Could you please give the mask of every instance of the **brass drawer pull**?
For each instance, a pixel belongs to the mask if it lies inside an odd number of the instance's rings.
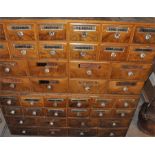
[[[38,114],[36,113],[38,112],[34,111],[33,110],[32,115],[36,116]]]
[[[11,105],[12,104],[12,100],[10,99],[9,99],[6,101],[7,105]]]
[[[19,37],[23,37],[24,35],[25,34],[21,31],[18,31],[17,34]]]
[[[114,122],[112,122],[112,126],[115,127],[117,124]]]
[[[88,34],[87,32],[82,32],[81,36],[83,37],[81,38],[85,38],[89,35]]]
[[[19,123],[21,125],[24,123],[23,120],[20,120]]]
[[[128,91],[128,87],[123,87],[123,91],[126,92]]]
[[[49,36],[55,36],[56,32],[49,32]]]
[[[27,54],[27,50],[24,49],[19,52],[23,55],[26,55]]]
[[[89,76],[93,75],[92,74],[92,69],[91,71],[90,69],[86,71],[86,74]]]
[[[5,67],[4,70],[5,73],[10,73],[11,69],[9,67]]]
[[[125,102],[124,105],[124,107],[128,107],[129,106],[128,102]]]
[[[150,35],[152,34],[146,34],[145,36],[145,40],[150,40],[152,36]]]
[[[26,134],[26,130],[22,130],[21,134],[22,132],[22,134]]]
[[[146,54],[145,53],[141,53],[140,56],[141,59],[145,58]]]
[[[135,74],[131,71],[129,71],[128,74],[129,77],[133,76]]]
[[[114,52],[112,52],[111,55],[112,58],[114,58],[118,55]]]
[[[57,52],[53,50],[49,52],[51,56],[52,54],[52,56],[56,55]]]
[[[108,135],[111,137],[115,136],[116,135],[112,132]]]
[[[11,114],[13,115],[17,112],[15,110],[11,110],[10,113]]]
[[[119,39],[121,35],[119,32],[116,32],[114,35],[114,37],[115,39]]]
[[[81,51],[80,54],[81,57],[85,57],[86,56],[86,52]]]

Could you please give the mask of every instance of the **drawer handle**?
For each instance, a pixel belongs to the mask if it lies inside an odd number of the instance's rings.
[[[8,86],[13,89],[16,87],[16,84],[12,83]]]
[[[38,112],[34,111],[33,110],[32,115],[36,116],[38,114],[36,113]]]
[[[77,107],[81,107],[82,105],[81,101],[80,103],[79,101],[77,104]]]
[[[128,107],[129,106],[128,102],[125,102],[124,105],[124,107]]]
[[[85,91],[90,91],[90,86],[86,86],[84,87]]]
[[[47,89],[50,89],[48,90],[52,89],[52,86],[51,85],[47,85]]]
[[[55,135],[55,131],[51,131],[50,133],[51,135]]]
[[[58,105],[59,104],[55,101],[53,104],[54,107],[57,107]]]
[[[51,121],[49,124],[51,126],[55,125],[53,124],[55,123]]]
[[[116,39],[119,39],[121,34],[118,32],[117,31],[114,35],[115,40]]]
[[[112,132],[108,135],[111,137],[115,136],[116,135]]]
[[[8,99],[6,103],[8,104],[6,105],[11,105],[12,104],[12,100],[10,99]]]
[[[126,114],[125,113],[121,113],[120,115],[121,117],[125,117]]]
[[[26,55],[27,54],[27,50],[24,49],[19,52],[23,55]]]
[[[117,56],[115,52],[112,52],[111,55],[112,58],[115,58]]]
[[[52,56],[56,55],[56,51],[53,50],[49,52],[51,56],[52,54]]]
[[[98,116],[101,117],[103,116],[103,113],[101,112],[99,112]]]
[[[9,67],[5,67],[4,70],[5,73],[9,73],[11,70]]]
[[[86,38],[88,34],[87,32],[82,32],[81,36],[83,37],[81,38]]]
[[[128,91],[128,87],[123,87],[123,91],[126,92]]]
[[[21,134],[22,132],[22,134],[26,134],[26,130],[22,130]]]
[[[22,125],[24,123],[23,120],[20,120],[19,123],[20,124]]]
[[[92,75],[92,70],[87,70],[86,73],[89,77],[90,76]]]
[[[104,107],[106,106],[106,103],[105,102],[101,102],[101,106]]]
[[[16,113],[15,110],[11,110],[10,114],[14,115]]]
[[[25,34],[21,31],[18,31],[17,34],[19,37],[23,37],[24,35]]]
[[[80,136],[84,136],[84,132],[80,132]]]
[[[81,51],[80,54],[81,57],[85,57],[86,56],[86,52]]]
[[[49,32],[50,37],[51,36],[54,36],[55,34],[55,32]]]
[[[57,116],[60,114],[58,112],[54,112],[54,116],[58,117]]]
[[[141,53],[140,56],[141,59],[145,58],[146,54],[145,53]]]
[[[129,71],[128,74],[129,77],[133,76],[135,74],[131,71]]]
[[[44,71],[45,73],[49,73],[50,71],[50,69],[49,68],[45,68]]]
[[[150,40],[152,36],[150,35],[152,34],[146,34],[145,36],[145,40]]]
[[[112,124],[113,127],[117,125],[114,121]]]
[[[81,126],[85,126],[86,125],[85,122],[81,122]]]

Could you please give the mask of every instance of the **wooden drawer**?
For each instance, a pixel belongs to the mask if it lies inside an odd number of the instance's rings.
[[[70,77],[73,78],[100,78],[105,79],[105,78],[107,79],[110,75],[110,71],[109,73],[110,67],[110,63],[106,62],[100,63],[90,62],[92,63],[78,62],[71,62],[70,65]]]
[[[11,61],[13,60],[8,61],[10,60],[6,60],[4,61],[0,61],[0,75],[3,76],[26,76],[28,72],[28,68],[27,64],[25,60],[15,60]]]
[[[70,46],[70,59],[75,60],[96,60],[99,53],[99,48],[98,44],[92,44],[76,43],[71,43]]]
[[[154,44],[155,42],[155,27],[147,26],[137,26],[135,30],[135,32],[133,40],[134,43],[151,44]]]
[[[130,40],[130,38],[133,26],[127,25],[108,25],[104,24],[106,25],[102,25],[102,42],[109,42],[124,43],[128,43]]]
[[[9,48],[8,43],[4,42],[1,42],[0,45],[0,59],[6,59],[10,57],[9,52]]]
[[[8,24],[7,27],[7,34],[10,40],[18,41],[22,40],[20,41],[25,41],[30,40],[28,41],[32,40],[35,40],[34,27],[34,25],[33,24],[21,23],[22,24],[16,23],[11,23],[13,24]]]
[[[81,23],[71,23],[69,27],[70,29],[70,40],[73,41],[99,41],[100,39],[100,26],[99,24],[95,24]]]
[[[104,97],[102,98],[96,98],[92,104],[92,108],[103,108],[101,109],[108,108],[112,108],[114,103],[114,99],[107,97],[108,98]]]
[[[106,91],[107,81],[105,80],[85,80],[81,79],[83,80],[79,79],[79,80],[74,79],[70,79],[69,84],[69,89],[71,93],[105,93]]]
[[[140,81],[110,81],[109,84],[109,93],[120,94],[140,94],[141,92],[141,90],[144,84],[144,82]]]
[[[13,115],[11,116],[23,115],[23,109],[21,107],[17,107],[12,106],[8,107],[4,107],[5,113],[5,115],[11,115],[9,116]]]
[[[62,79],[58,79],[57,77],[57,79],[45,78],[31,78],[30,81],[31,79],[33,91],[38,92],[47,92],[64,93],[68,91],[68,83],[67,78]]]
[[[39,60],[41,61],[29,61],[29,65],[30,73],[32,76],[43,76],[58,77],[63,77],[67,76],[67,62],[54,62],[49,60],[43,61]]]
[[[73,98],[69,99],[69,101],[68,106],[72,108],[89,108],[90,106],[91,100],[87,98]]]
[[[127,45],[123,46],[125,45],[110,44],[101,44],[101,46],[99,60],[112,61],[126,61],[127,59],[128,51],[128,47]]]
[[[68,108],[68,116],[71,117],[89,117],[90,110],[87,108],[80,108],[82,109],[76,108]]]
[[[24,108],[24,115],[27,116],[44,116],[45,114],[44,113],[44,109],[42,108],[33,108],[29,107],[31,108]]]
[[[110,109],[103,109],[105,110],[101,109],[92,109],[91,112],[90,116],[91,115],[93,117],[106,118],[111,118],[112,116],[112,110]]]
[[[150,72],[151,66],[151,64],[145,64],[129,63],[112,63],[112,66],[111,79],[120,79],[135,80],[146,80],[146,79],[148,76]]]
[[[20,102],[18,97],[16,96],[0,96],[0,105],[7,106],[20,106]]]
[[[5,33],[4,32],[4,28],[3,24],[0,24],[0,41],[2,41],[6,40]]]
[[[19,41],[17,42],[11,42],[11,49],[12,47],[11,54],[12,58],[36,58],[38,57],[37,48],[37,44],[35,42],[31,42],[25,41],[27,42]]]
[[[152,62],[155,56],[155,46],[135,45],[131,45],[133,46],[130,46],[129,50],[128,61],[132,61],[147,62]]]
[[[57,109],[55,108],[46,108],[45,111],[46,111],[46,115],[50,117],[66,117],[66,109],[64,108],[60,108],[62,109],[58,108]]]
[[[67,45],[66,43],[62,43],[54,42],[56,43],[50,42],[39,42],[39,54],[40,58],[46,58],[61,59],[67,59],[68,57]]]

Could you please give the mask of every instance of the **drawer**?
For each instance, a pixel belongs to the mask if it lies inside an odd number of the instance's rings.
[[[10,40],[18,41],[22,40],[20,41],[25,41],[30,40],[28,41],[32,40],[35,40],[34,27],[34,25],[33,24],[21,23],[22,24],[16,23],[11,23],[13,24],[8,24],[7,27],[7,33]]]
[[[41,118],[37,119],[37,123],[39,126],[51,128],[60,127],[66,127],[66,119],[64,118],[50,118],[44,117],[46,118]]]
[[[53,128],[55,129],[49,128],[39,128],[39,135],[44,136],[59,137],[66,137],[68,134],[68,130],[65,128]]]
[[[38,26],[38,34],[39,40],[66,40],[66,24],[60,23],[47,23],[41,24],[41,22]]]
[[[81,23],[71,23],[69,26],[70,32],[70,36],[69,36],[71,41],[95,41],[93,42],[98,41],[100,40],[100,26],[99,24],[95,24]]]
[[[45,114],[44,113],[44,109],[42,108],[24,108],[24,115],[27,116],[44,116]]]
[[[61,43],[55,42],[57,43],[49,42],[39,42],[39,54],[40,58],[46,58],[61,59],[67,59],[68,55],[67,44],[65,43]]]
[[[106,92],[107,82],[106,80],[85,80],[81,79],[83,80],[70,79],[69,84],[69,89],[71,93],[104,93]]]
[[[71,117],[89,117],[90,110],[86,108],[80,108],[82,109],[76,108],[68,108],[68,116]]]
[[[128,46],[119,45],[109,44],[105,44],[107,45],[102,44],[101,46],[99,59],[101,60],[110,61],[126,61],[128,54]]]
[[[112,63],[112,66],[111,79],[120,79],[135,80],[146,80],[150,72],[151,66],[151,64],[145,64],[129,63]]]
[[[9,52],[9,48],[8,43],[4,42],[1,42],[0,45],[0,59],[6,59],[10,57]]]
[[[30,73],[32,76],[43,76],[58,77],[63,77],[67,76],[67,62],[55,62],[51,61],[47,60],[49,61],[45,60],[47,61],[29,61],[29,65]]]
[[[101,79],[106,78],[108,78],[110,75],[110,71],[109,73],[110,67],[110,63],[106,62],[101,63],[97,63],[91,62],[93,63],[77,62],[71,62],[70,65],[70,77],[73,78],[103,78]]]
[[[129,50],[128,61],[132,61],[147,62],[152,62],[155,56],[155,46],[150,46],[138,45],[136,46],[135,44],[134,46],[130,46]]]
[[[130,38],[133,26],[127,25],[102,25],[102,42],[109,42],[124,43],[128,43],[130,40]]]
[[[98,132],[98,136],[105,137],[124,137],[126,135],[127,129],[125,128],[121,128],[119,129],[99,129]]]
[[[112,108],[113,107],[114,99],[107,97],[109,98],[96,98],[92,104],[92,107],[95,108],[103,108],[101,109],[106,108]]]
[[[72,108],[89,108],[91,103],[91,100],[87,98],[73,98],[69,99],[69,101],[68,106]]]
[[[96,137],[97,135],[97,130],[95,129],[85,129],[81,128],[83,129],[78,128],[74,129],[70,129],[68,130],[69,134],[68,132],[69,136],[74,137]]]
[[[93,127],[97,127],[99,123],[98,119],[82,118],[83,119],[79,118],[74,118],[76,119],[72,118],[69,118],[68,121],[68,125],[69,127],[78,128],[86,128]]]
[[[133,41],[135,43],[150,44],[154,44],[155,42],[155,27],[147,26],[137,26],[135,30]]]
[[[21,107],[17,107],[11,106],[13,107],[9,106],[11,107],[4,107],[5,113],[5,115],[11,115],[9,116],[13,115],[11,116],[23,115],[23,109]]]
[[[29,79],[27,78],[1,78],[0,81],[0,90],[9,91],[18,91],[22,92],[26,91],[30,91],[31,84],[30,83]]]
[[[28,72],[28,68],[27,64],[25,60],[16,60],[12,61],[6,60],[4,61],[0,61],[0,75],[3,76],[26,76]]]
[[[103,109],[105,110],[101,109],[92,109],[91,112],[91,116],[93,117],[106,118],[111,118],[112,116],[112,110],[110,109]]]
[[[21,96],[20,98],[21,104],[22,106],[27,107],[43,107],[44,105],[43,98],[38,96]]]
[[[60,93],[64,93],[68,91],[68,82],[67,78],[62,79],[58,79],[44,78],[31,78],[32,85],[33,91],[38,92],[51,92]]]
[[[0,41],[6,40],[5,33],[4,32],[4,28],[3,24],[0,24]]]
[[[37,48],[37,44],[34,42],[30,42],[26,41],[28,42],[19,41],[21,42],[17,41],[19,42],[12,42],[11,45],[12,51],[11,49],[11,54],[12,58],[36,58],[38,57]]]
[[[70,49],[70,59],[75,60],[96,60],[98,56],[99,52],[99,48],[98,44],[91,44],[75,43],[71,43],[69,49],[70,47],[69,51]]]
[[[0,105],[7,106],[20,106],[20,102],[18,97],[16,96],[0,96]]]
[[[57,109],[51,108],[46,108],[45,111],[46,111],[46,115],[50,117],[66,117],[67,113],[66,114],[66,110],[67,109],[63,108],[59,109],[61,108]]]
[[[144,84],[144,82],[140,81],[110,81],[109,84],[109,93],[120,94],[140,94],[143,86]]]

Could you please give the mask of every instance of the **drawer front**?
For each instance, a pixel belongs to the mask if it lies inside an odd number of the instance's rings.
[[[140,94],[141,92],[141,90],[144,84],[144,82],[140,81],[110,81],[109,84],[109,93],[120,94]]]
[[[0,41],[6,40],[6,37],[5,36],[3,24],[0,24]]]
[[[3,76],[26,76],[28,72],[28,67],[26,61],[22,60],[9,61],[7,60],[5,61],[0,61],[0,75]]]
[[[102,63],[92,63],[76,62],[71,62],[70,65],[70,77],[73,78],[103,78],[101,79],[106,78],[107,78],[111,75],[108,74],[110,74],[109,69],[110,71],[110,63],[106,62]]]
[[[20,106],[20,102],[18,97],[14,96],[0,96],[0,105],[7,106]]]
[[[39,24],[38,27],[38,31],[39,29],[38,34],[39,40],[66,40],[66,24],[58,23],[50,23],[46,24]]]
[[[75,23],[71,23],[69,29],[70,27],[70,40],[75,41],[99,41],[100,37],[99,39],[100,36],[99,33],[100,35],[100,25],[98,24],[87,24]]]
[[[34,42],[12,42],[11,45],[12,51],[11,49],[11,54],[12,58],[36,58],[38,57],[37,48],[37,44]]]
[[[68,56],[67,45],[66,43],[60,43],[44,42],[39,42],[39,52],[40,58],[47,58],[62,59],[67,59]]]
[[[70,79],[69,84],[69,89],[71,93],[104,93],[106,92],[106,88],[107,82],[106,80],[76,80]]]
[[[5,115],[15,116],[19,115],[23,115],[23,109],[20,107],[13,107],[9,106],[11,107],[4,107],[5,111]]]
[[[31,78],[32,85],[33,91],[38,92],[51,92],[60,93],[64,93],[68,91],[68,83],[67,78],[61,79],[41,78],[40,79],[36,78]]]
[[[155,42],[155,27],[145,26],[147,27],[143,26],[145,27],[141,26],[137,26],[139,27],[136,27],[134,36],[133,41],[135,43],[154,44]]]
[[[19,41],[35,40],[34,29],[34,25],[32,24],[26,24],[22,23],[22,24],[15,23],[13,24],[8,24],[7,27],[7,33],[10,40]]]
[[[144,64],[128,63],[114,63],[113,62],[112,67],[111,79],[120,79],[135,80],[146,80],[146,79],[148,76],[150,72],[151,66],[150,64]]]
[[[46,111],[46,115],[50,117],[66,117],[66,109],[62,108],[64,109],[60,108],[62,109],[47,108],[44,110]]]
[[[1,41],[0,46],[0,59],[6,59],[10,57],[9,52],[9,50],[8,43],[3,43],[5,42],[2,43]]]
[[[141,45],[137,46],[136,45],[134,46],[130,46],[129,51],[128,61],[132,61],[147,62],[152,62],[155,56],[155,47],[153,46],[139,46]]]
[[[100,109],[92,109],[91,111],[91,115],[92,117],[105,118],[111,118],[112,116],[112,110],[110,109],[111,110],[105,109],[106,110]]]
[[[70,52],[70,58],[73,60],[96,60],[99,53],[99,48],[97,44],[87,44],[77,43],[73,43],[71,44],[70,45],[70,50],[69,48]]]
[[[68,116],[71,117],[89,117],[90,110],[85,108],[80,108],[82,109],[76,108],[68,108]]]
[[[40,108],[24,108],[24,115],[27,116],[44,116],[45,114],[44,113],[44,109]]]
[[[91,100],[87,98],[73,98],[69,99],[69,101],[68,106],[72,108],[89,108],[91,103]]]
[[[29,61],[30,73],[33,76],[43,76],[58,77],[63,77],[67,76],[67,62],[61,62],[45,61]]]
[[[114,99],[110,98],[96,98],[93,103],[92,106],[94,108],[103,108],[101,109],[108,108],[112,108],[114,103]]]
[[[101,60],[114,61],[126,61],[128,53],[128,48],[127,46],[117,45],[106,45],[102,44],[101,46],[99,59]]]
[[[102,25],[102,42],[110,42],[123,43],[127,43],[129,42],[132,30],[132,27],[134,26],[124,25]]]

